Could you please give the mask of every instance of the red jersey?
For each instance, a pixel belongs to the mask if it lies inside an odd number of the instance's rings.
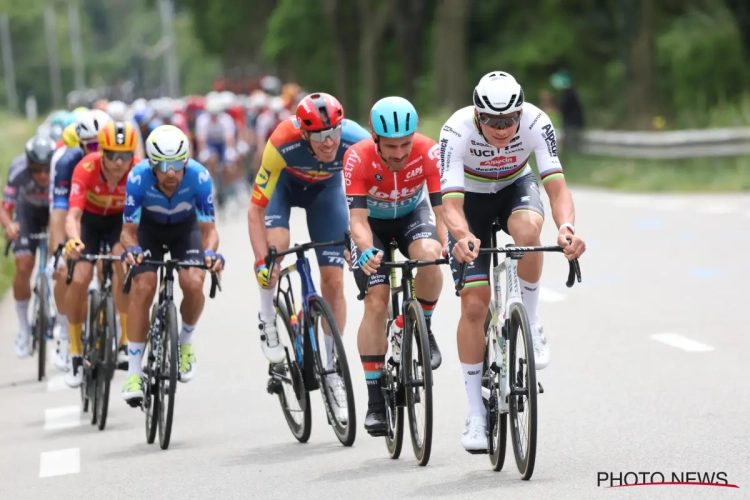
[[[391,172],[382,162],[373,138],[365,139],[350,147],[344,157],[344,171],[347,201],[350,209],[367,208],[369,217],[381,219],[397,219],[410,213],[426,198],[424,187],[426,185],[432,207],[441,205],[440,171],[438,166],[440,154],[437,142],[419,133],[414,133],[413,146],[405,168],[397,172]]]
[[[123,213],[125,205],[126,188],[129,169],[123,176],[116,187],[111,192],[107,182],[101,172],[101,152],[95,152],[87,155],[77,164],[74,170],[71,182],[71,190],[69,198],[69,209],[77,208],[95,215],[111,215]],[[140,161],[136,156],[131,163],[131,167]]]

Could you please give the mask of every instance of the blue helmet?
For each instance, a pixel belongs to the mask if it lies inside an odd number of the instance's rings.
[[[375,103],[371,111],[370,118],[370,125],[374,134],[381,137],[394,138],[401,138],[412,134],[416,131],[418,123],[418,117],[415,107],[407,100],[400,97],[393,96],[384,98]]]

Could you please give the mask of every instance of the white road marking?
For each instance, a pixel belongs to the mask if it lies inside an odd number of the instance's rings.
[[[58,476],[72,474],[76,474],[80,472],[80,452],[79,448],[72,448],[45,452],[40,453],[40,463],[39,478]]]
[[[47,386],[47,392],[54,392],[69,388],[65,383],[63,374],[52,377],[49,380]]]
[[[559,302],[564,301],[566,297],[562,294],[551,289],[545,287],[541,287],[539,297],[539,301],[544,302]]]
[[[698,213],[703,214],[715,215],[719,215],[735,213],[738,210],[728,205],[707,205],[702,207],[698,208]]]
[[[44,430],[55,430],[80,426],[81,424],[81,412],[79,406],[70,406],[46,409],[45,412],[45,417]]]
[[[714,351],[713,347],[675,333],[663,333],[651,335],[652,339],[658,342],[690,352],[705,352]]]

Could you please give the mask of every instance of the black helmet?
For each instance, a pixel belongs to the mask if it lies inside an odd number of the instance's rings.
[[[38,164],[49,164],[56,149],[56,144],[50,137],[38,135],[29,140],[26,144],[26,151],[27,161]]]

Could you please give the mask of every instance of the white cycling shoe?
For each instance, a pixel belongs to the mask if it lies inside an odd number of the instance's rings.
[[[550,351],[548,343],[541,325],[537,323],[532,325],[531,326],[536,370],[541,370],[548,366],[550,361]]]
[[[59,339],[58,341],[56,353],[54,361],[55,366],[58,370],[63,372],[67,372],[69,368],[69,341],[66,339]]]
[[[280,342],[275,322],[266,323],[261,320],[259,324],[261,346],[264,354],[268,361],[273,364],[283,363],[286,359],[286,352],[283,345]]]
[[[19,331],[15,343],[15,356],[18,358],[25,358],[31,355],[32,351],[32,341],[30,333],[21,331]]]
[[[486,451],[488,447],[488,435],[486,425],[486,417],[479,415],[472,415],[467,418],[461,441],[464,448],[470,452]]]
[[[343,382],[338,374],[334,373],[326,376],[327,382],[330,388],[330,391],[333,396],[334,402],[332,409],[338,422],[344,424],[348,423],[348,410],[345,387]]]
[[[78,355],[79,356],[70,356],[70,362],[68,371],[65,373],[64,378],[65,383],[71,388],[77,388],[81,386],[83,374],[83,365],[82,356]]]

